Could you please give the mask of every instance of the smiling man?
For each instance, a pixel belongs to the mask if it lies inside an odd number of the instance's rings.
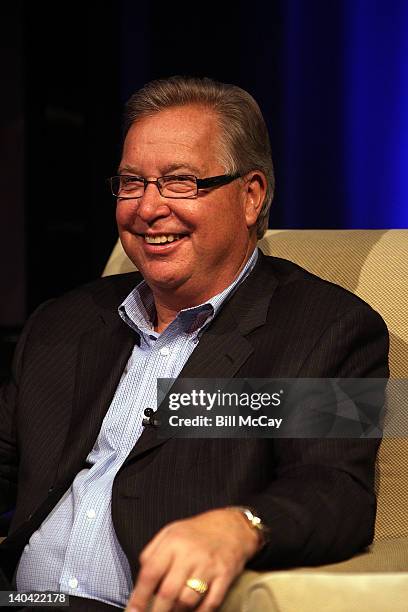
[[[125,142],[117,176],[111,178],[112,191],[117,200],[117,222],[123,247],[140,272],[98,280],[38,309],[27,324],[17,349],[12,380],[2,394],[0,429],[0,512],[16,507],[8,538],[0,547],[0,561],[7,577],[21,590],[45,590],[70,594],[72,610],[149,609],[158,612],[186,609],[213,610],[219,607],[230,585],[245,567],[265,569],[336,561],[350,556],[372,540],[375,511],[373,477],[378,441],[349,439],[162,439],[143,417],[156,402],[156,378],[386,377],[387,373],[387,331],[380,317],[358,298],[286,261],[262,256],[255,244],[265,231],[274,184],[268,132],[256,101],[243,89],[205,79],[175,77],[150,83],[132,97],[127,106]]]
[[[237,276],[255,249],[257,238],[256,221],[265,198],[266,178],[258,169],[242,174],[226,174],[223,165],[219,160],[221,145],[217,117],[215,113],[196,104],[176,107],[140,119],[130,127],[126,137],[119,172],[120,176],[112,181],[118,191],[117,220],[123,247],[142,274],[154,294],[158,331],[162,331],[176,316],[181,309],[201,304],[224,290]],[[135,181],[134,176],[143,178]]]

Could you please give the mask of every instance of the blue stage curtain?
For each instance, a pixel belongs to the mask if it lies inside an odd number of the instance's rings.
[[[408,0],[281,0],[283,40],[282,60],[284,77],[282,115],[282,155],[277,193],[280,225],[288,227],[402,228],[408,225]]]

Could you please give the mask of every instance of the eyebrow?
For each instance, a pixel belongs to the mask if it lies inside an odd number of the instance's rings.
[[[189,163],[173,163],[163,168],[163,172],[165,172],[165,174],[174,172],[183,168],[188,169],[186,170],[191,171],[196,174],[200,174],[200,170],[195,166]]]
[[[189,163],[181,163],[174,163],[163,167],[162,172],[162,176],[170,174],[178,170],[182,169],[187,170],[187,174],[191,172],[199,177],[201,171],[195,166]],[[137,168],[126,165],[119,167],[118,172],[119,174],[128,172],[136,176],[142,176],[142,174],[135,169]]]

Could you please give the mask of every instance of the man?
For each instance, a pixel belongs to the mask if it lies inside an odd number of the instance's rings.
[[[384,323],[365,303],[340,288],[314,277],[290,262],[264,257],[255,247],[266,228],[274,181],[267,131],[257,103],[241,89],[207,80],[176,77],[151,83],[133,96],[127,107],[127,130],[118,175],[110,180],[117,200],[117,221],[123,248],[141,272],[98,280],[40,308],[25,327],[16,355],[12,381],[2,396],[0,432],[1,512],[16,506],[9,536],[0,548],[4,571],[20,590],[62,591],[71,595],[72,609],[103,610],[127,605],[127,610],[145,610],[154,594],[153,612],[183,609],[213,610],[219,607],[230,584],[245,566],[259,569],[328,562],[346,558],[372,541],[375,512],[373,485],[374,463],[378,444],[376,440],[250,439],[161,439],[154,427],[142,427],[143,414],[155,403],[157,377],[385,377],[387,373],[387,335]],[[255,528],[259,517],[263,530]]]

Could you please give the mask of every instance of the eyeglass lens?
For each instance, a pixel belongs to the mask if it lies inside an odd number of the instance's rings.
[[[192,176],[169,176],[157,179],[157,181],[148,181],[157,184],[161,193],[165,197],[175,197],[179,196],[188,197],[197,195],[197,187],[196,178]],[[145,181],[136,177],[128,176],[118,176],[112,178],[112,188],[113,194],[119,197],[133,197],[137,198],[143,196],[145,188]]]

